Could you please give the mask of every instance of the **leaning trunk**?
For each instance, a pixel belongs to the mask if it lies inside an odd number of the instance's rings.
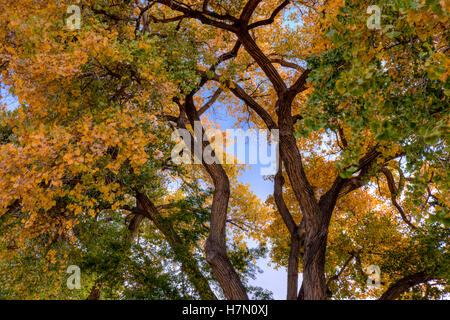
[[[214,190],[210,222],[210,233],[205,245],[206,259],[210,265],[223,291],[226,298],[232,300],[247,300],[248,298],[246,290],[226,253],[226,224],[228,204],[230,195],[230,188],[228,176],[220,163],[207,164],[202,158],[202,163],[212,180],[214,185]],[[188,94],[184,105],[186,114],[190,122],[192,127],[195,127],[195,122],[200,120],[195,107],[192,96]],[[201,137],[194,137],[202,142],[202,153],[210,145],[209,141],[201,141],[205,133],[203,127],[201,129]]]

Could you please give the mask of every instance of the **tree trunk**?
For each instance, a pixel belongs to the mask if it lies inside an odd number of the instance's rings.
[[[324,271],[326,243],[328,232],[328,223],[321,211],[318,202],[314,196],[314,192],[307,179],[303,169],[301,156],[296,144],[296,140],[293,133],[293,122],[291,114],[291,100],[279,99],[279,112],[280,147],[281,157],[285,165],[287,174],[305,221],[305,227],[306,233],[303,260],[303,289],[304,299],[326,299],[326,287]]]

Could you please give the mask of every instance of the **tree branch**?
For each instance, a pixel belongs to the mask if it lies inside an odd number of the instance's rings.
[[[258,21],[249,25],[248,27],[249,31],[251,29],[265,25],[268,25],[273,23],[276,17],[290,2],[290,0],[285,0],[272,12],[271,16],[267,19]]]
[[[276,63],[281,65],[282,66],[298,70],[299,71],[303,72],[306,70],[297,64],[292,62],[290,62],[285,60],[281,58],[272,58],[269,60],[273,63]]]
[[[159,0],[155,2],[165,5],[173,10],[174,10],[182,13],[187,16],[198,20],[205,24],[213,26],[222,29],[234,32],[237,32],[238,30],[236,26],[223,22],[223,20],[230,20],[228,16],[226,18],[221,16],[220,15],[216,15],[211,12],[204,12],[192,9],[190,7],[186,6],[172,0]],[[222,19],[218,20],[211,19],[210,17],[218,18],[222,17]]]
[[[386,178],[388,183],[388,187],[391,194],[391,201],[394,206],[400,214],[403,221],[409,226],[413,229],[417,229],[417,227],[413,225],[407,217],[403,209],[398,203],[396,199],[398,195],[399,191],[395,184],[394,178],[390,170],[385,167],[383,167],[379,170],[385,175]]]
[[[394,300],[400,297],[400,295],[416,285],[427,282],[434,279],[433,277],[422,271],[405,277],[399,280],[390,286],[386,291],[378,300]]]
[[[329,285],[334,281],[338,280],[341,275],[345,270],[347,266],[348,266],[355,256],[354,254],[351,254],[337,274],[336,274],[329,279],[326,285],[328,289],[329,287]]]
[[[305,90],[306,88],[306,83],[308,76],[311,71],[310,69],[306,69],[299,77],[295,82],[288,90],[288,96],[292,99],[294,99],[297,94]]]
[[[258,114],[265,123],[268,129],[273,129],[277,127],[275,122],[267,111],[260,105],[236,83],[229,80],[224,81],[226,82],[221,82],[221,77],[216,74],[213,76],[213,80],[223,84],[238,98],[242,101],[250,108]],[[206,73],[202,71],[197,71],[200,73],[206,75]]]

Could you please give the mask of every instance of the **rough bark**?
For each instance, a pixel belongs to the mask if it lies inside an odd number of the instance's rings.
[[[230,300],[246,300],[248,297],[246,290],[232,264],[228,257],[226,249],[226,227],[227,213],[230,191],[229,179],[221,164],[217,161],[211,164],[207,164],[202,158],[202,163],[212,180],[214,185],[214,190],[210,222],[210,233],[205,245],[206,259],[213,271],[223,290],[225,297]],[[184,104],[185,112],[193,128],[196,121],[200,121],[194,104],[192,95],[188,95]],[[202,141],[202,153],[209,145],[209,141]],[[200,135],[204,136],[204,130],[202,126]]]
[[[140,226],[145,218],[150,219],[164,236],[175,253],[176,258],[181,264],[182,271],[186,274],[194,289],[198,293],[202,299],[211,300],[217,299],[210,287],[207,280],[201,272],[195,260],[190,253],[189,249],[168,222],[163,219],[158,210],[160,209],[171,207],[171,205],[164,205],[156,207],[144,193],[137,192],[136,199],[137,204],[136,208],[130,209],[133,215],[128,226],[130,233],[129,241],[132,242],[136,237]],[[87,299],[90,300],[99,300],[101,296],[102,283],[98,280],[93,286]]]
[[[388,187],[391,194],[391,201],[394,206],[400,214],[403,221],[411,228],[415,230],[417,229],[417,227],[411,223],[403,209],[397,201],[397,199],[396,199],[399,195],[399,188],[396,187],[395,183],[394,178],[390,170],[385,167],[384,167],[379,170],[385,175],[388,183]]]
[[[91,289],[90,293],[87,299],[88,300],[100,300],[101,296],[101,290],[102,284],[98,282],[96,282]]]
[[[291,237],[290,251],[288,261],[288,268],[287,291],[287,300],[297,300],[298,284],[299,260],[300,250],[303,242],[302,231],[301,227],[296,227],[295,231]]]

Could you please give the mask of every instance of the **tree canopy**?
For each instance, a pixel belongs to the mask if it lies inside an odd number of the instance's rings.
[[[0,1],[0,81],[19,104],[13,109],[5,102],[0,109],[0,299],[272,299],[271,291],[249,284],[259,270],[257,259],[266,255],[277,268],[287,269],[287,299],[444,299],[449,293],[449,110],[449,2],[444,0],[387,0],[370,2],[357,0],[160,0]],[[211,114],[218,109],[224,110],[238,127],[279,130],[277,173],[264,177],[273,184],[273,193],[266,199],[259,199],[239,177],[249,167],[241,163],[174,163],[174,130],[185,129],[196,138],[195,123],[200,120],[202,132],[218,127]],[[78,265],[82,271],[82,289],[70,290],[66,285],[68,265]],[[367,284],[371,266],[380,268],[379,286]],[[220,152],[210,138],[200,143],[203,153],[214,145],[213,157]],[[70,22],[78,16],[67,9],[74,5],[80,10],[79,26],[71,29]]]

